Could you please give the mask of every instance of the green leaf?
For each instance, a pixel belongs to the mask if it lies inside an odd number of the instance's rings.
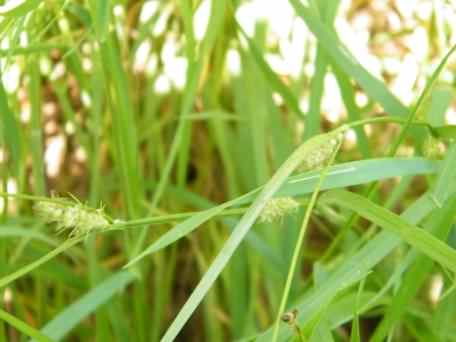
[[[381,227],[391,231],[400,236],[403,240],[429,257],[436,262],[456,273],[456,251],[426,231],[407,222],[399,216],[388,210],[374,203],[360,195],[341,190],[333,190],[322,195],[321,201],[331,204],[335,204],[341,207],[352,210]]]
[[[435,137],[439,138],[448,139],[452,139],[452,140],[456,139],[456,125],[444,125],[446,126],[442,126],[434,127],[430,128],[431,132]]]
[[[100,46],[101,57],[105,79],[108,84],[106,84],[106,89],[112,89],[112,96],[108,96],[111,109],[112,121],[112,131],[116,158],[120,181],[122,185],[123,194],[130,217],[137,217],[139,214],[140,202],[143,196],[142,191],[139,163],[137,133],[134,109],[130,99],[128,83],[126,74],[122,64],[119,48],[115,36],[109,36]]]
[[[300,109],[298,100],[288,87],[284,84],[274,72],[269,65],[264,59],[260,50],[252,39],[250,39],[240,25],[236,22],[238,28],[242,35],[246,40],[248,44],[249,50],[259,68],[263,73],[268,82],[272,89],[278,92],[282,96],[284,100],[291,109],[297,114],[301,117],[304,117],[304,113]]]
[[[173,341],[199,304],[210,289],[215,281],[223,270],[257,218],[261,213],[268,200],[272,198],[274,194],[286,180],[293,170],[311,153],[317,148],[323,144],[329,144],[331,140],[335,138],[339,133],[337,130],[330,133],[320,135],[313,137],[296,149],[294,153],[285,161],[279,169],[268,182],[234,229],[230,236],[213,262],[165,334],[161,341]]]
[[[381,322],[378,326],[372,337],[373,341],[381,341],[400,318],[410,302],[432,269],[434,263],[429,259],[422,255],[417,255],[416,251],[409,251],[403,262],[398,266],[385,287],[379,292],[379,296],[383,292],[403,274],[405,270],[408,270],[400,287],[395,296],[391,306],[389,306]],[[453,196],[456,191],[456,178],[454,174],[454,170],[456,161],[456,146],[452,145],[448,151],[441,172],[440,176],[432,192],[432,197],[434,201],[444,203],[441,208],[437,208],[426,221],[426,227],[429,226],[429,231],[441,239],[445,240],[452,226],[454,211],[456,208],[456,198]],[[454,197],[448,199],[450,195]],[[409,268],[412,263],[411,270]]]
[[[350,342],[361,342],[360,328],[359,317],[360,304],[361,296],[363,292],[365,280],[365,277],[360,283],[359,285],[355,303],[355,307],[353,320],[352,322],[351,333]]]
[[[53,319],[44,326],[41,330],[42,333],[47,335],[57,341],[62,340],[74,327],[104,304],[116,294],[121,291],[137,277],[132,272],[126,271],[122,271],[112,275],[107,279],[102,282],[88,292],[78,300],[66,308]]]
[[[106,39],[108,32],[109,28],[111,8],[110,7],[110,0],[91,0],[90,2],[93,20],[92,20],[98,41],[102,42]]]
[[[47,235],[35,230],[28,229],[15,226],[5,225],[0,225],[0,238],[23,238],[34,239],[45,243],[54,246],[58,245],[58,242],[48,237]]]
[[[437,163],[421,158],[411,158],[407,159],[391,158],[382,158],[346,163],[333,166],[329,169],[326,177],[322,185],[322,189],[329,189],[362,184],[377,180],[406,175],[427,174],[433,173],[437,171]],[[143,258],[161,249],[166,247],[192,232],[201,225],[230,207],[250,203],[256,194],[262,188],[258,188],[240,197],[194,215],[190,218],[180,223],[163,235],[127,264],[123,267],[130,267]],[[312,192],[319,179],[319,173],[314,171],[291,177],[278,191],[277,196],[295,196],[304,195]]]
[[[427,278],[432,270],[433,264],[432,260],[422,255],[416,256],[416,252],[413,255],[414,262],[412,266],[407,272],[401,285],[394,297],[393,296],[391,305],[386,310],[386,312],[371,338],[371,342],[381,342],[386,338],[388,333],[392,328],[401,318],[405,311],[409,307],[409,303],[416,294]],[[453,224],[454,213],[456,209],[456,197],[454,197],[447,202],[444,207],[436,210],[429,221],[431,226],[429,231],[439,238],[445,241]]]
[[[5,311],[0,308],[0,318],[8,323],[19,331],[28,336],[35,338],[39,342],[52,342],[53,340],[49,338],[49,337],[38,331],[24,322],[20,320],[14,316]]]
[[[400,244],[401,239],[388,231],[382,231],[376,236],[368,241],[361,249],[338,265],[325,282],[310,291],[310,293],[306,293],[304,298],[296,303],[295,306],[300,313],[299,318],[299,324],[302,325],[312,320],[316,316],[315,308],[324,307],[330,302],[343,290],[353,285],[362,279],[370,270],[387,256],[394,248]],[[413,224],[419,222],[433,210],[437,207],[435,202],[430,199],[430,193],[427,193],[421,197],[402,214],[401,217]],[[270,341],[272,333],[272,329],[270,328],[259,336],[257,341]],[[290,331],[287,329],[281,329],[280,336],[282,341],[290,336]],[[445,183],[446,179],[443,175],[446,171],[443,171],[437,182]]]
[[[5,143],[11,155],[11,159],[13,167],[13,172],[18,174],[21,157],[21,149],[22,143],[20,138],[19,125],[14,115],[10,109],[8,102],[7,96],[0,76],[0,117],[2,122],[0,122],[0,128],[2,128],[2,134],[4,138]]]
[[[56,248],[45,255],[39,259],[31,263],[24,266],[10,274],[0,278],[0,288],[2,288],[21,277],[27,274],[51,259],[67,250],[81,241],[81,238],[74,238],[66,241]]]
[[[334,33],[318,17],[311,8],[305,6],[298,0],[289,0],[296,12],[304,21],[312,32],[316,37],[321,47],[324,48],[327,55],[331,57],[333,62],[339,66],[342,70],[359,83],[369,96],[383,106],[386,111],[392,115],[407,116],[408,110],[388,89],[383,83],[368,72],[359,63],[342,44]]]

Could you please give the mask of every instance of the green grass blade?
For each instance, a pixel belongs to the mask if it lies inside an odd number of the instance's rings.
[[[53,340],[44,334],[38,331],[19,319],[5,311],[0,308],[0,318],[14,327],[19,331],[28,336],[33,338],[39,342],[52,342]]]
[[[78,300],[67,307],[53,319],[44,326],[41,330],[42,333],[47,335],[57,341],[61,340],[78,324],[88,316],[97,310],[101,306],[136,279],[136,277],[132,272],[126,271],[122,271],[112,275],[107,279],[103,281]]]
[[[239,30],[242,35],[246,40],[248,44],[249,50],[259,68],[262,72],[267,80],[272,89],[273,89],[279,93],[287,104],[293,111],[293,112],[304,118],[304,113],[301,111],[298,100],[288,87],[284,84],[274,72],[269,65],[264,59],[260,50],[252,39],[250,39],[240,25],[236,23]]]
[[[392,300],[392,304],[388,307],[386,312],[371,338],[371,342],[381,342],[386,338],[388,333],[399,320],[409,306],[409,303],[416,294],[429,274],[432,270],[433,264],[432,260],[421,255],[417,257],[412,267],[407,272],[400,288]],[[456,197],[452,197],[443,208],[439,209],[432,215],[431,226],[429,231],[434,233],[437,238],[445,240],[453,224],[454,213],[456,209]]]
[[[363,292],[365,282],[365,278],[360,282],[357,294],[355,303],[354,316],[353,318],[351,331],[350,342],[361,342],[360,328],[359,317],[360,302],[361,296]]]
[[[381,227],[389,230],[400,236],[403,240],[438,263],[456,273],[456,251],[424,230],[408,223],[397,215],[390,211],[368,200],[364,197],[356,194],[341,190],[331,190],[323,195],[321,200],[328,203],[335,204],[354,211],[364,217]]]
[[[352,162],[334,166],[329,169],[326,177],[322,185],[322,189],[329,189],[362,184],[377,180],[398,176],[435,173],[437,170],[437,163],[420,158],[401,159],[385,158]],[[243,204],[250,203],[256,194],[261,188],[255,190],[233,200],[194,215],[176,226],[163,235],[156,241],[130,261],[123,267],[130,267],[143,258],[173,243],[192,232],[201,225],[230,207]],[[319,179],[319,172],[311,172],[291,177],[278,191],[277,196],[293,196],[304,195],[312,192]]]
[[[408,307],[408,303],[413,297],[426,277],[432,269],[433,264],[431,260],[421,255],[417,257],[414,251],[408,253],[405,264],[409,265],[414,259],[415,261],[412,267],[407,273],[403,282],[396,295],[392,304],[388,309],[372,337],[374,341],[379,341],[383,339],[392,327],[400,318],[403,314],[403,310]],[[441,208],[437,208],[427,221],[431,232],[441,239],[445,239],[451,229],[454,214],[455,198],[448,198],[456,192],[456,179],[453,171],[456,166],[456,146],[453,145],[448,151],[440,176],[433,191],[432,198],[438,203],[444,203]],[[407,268],[401,267],[397,275],[402,274]]]
[[[355,92],[351,83],[349,79],[341,70],[335,63],[332,63],[332,69],[338,83],[341,94],[341,96],[347,111],[349,120],[352,121],[361,120],[361,114],[360,110],[356,104],[355,99]],[[370,152],[369,143],[365,132],[362,126],[354,128],[357,138],[357,144],[361,153],[365,158],[370,157],[371,153]]]
[[[434,85],[444,68],[447,62],[450,57],[456,50],[456,44],[454,44],[452,48],[446,54],[432,74],[425,87],[421,93],[416,103],[408,114],[406,123],[401,129],[400,135],[391,147],[389,155],[394,155],[402,142],[405,138],[407,131],[410,127],[411,123],[415,118],[417,114],[420,107],[430,93]]]
[[[22,145],[19,128],[19,125],[15,117],[8,104],[8,100],[6,92],[4,88],[3,82],[0,82],[0,107],[1,115],[0,113],[1,120],[0,127],[2,130],[3,140],[11,155],[11,162],[12,168],[11,172],[15,174],[19,173],[19,166],[21,161],[22,155]]]
[[[431,174],[437,172],[437,170],[435,162],[420,158],[412,158],[408,159],[402,158],[380,158],[378,159],[370,159],[346,163],[331,167],[325,180],[322,186],[323,190],[338,188],[361,184],[365,184],[376,180],[380,180],[398,176],[402,176],[424,174]],[[278,194],[282,196],[295,196],[310,193],[318,180],[319,176],[317,172],[310,172],[304,174],[291,177],[285,185],[281,189]]]
[[[400,244],[401,239],[388,231],[383,231],[373,238],[363,247],[357,252],[347,259],[333,271],[324,283],[320,284],[319,288],[313,290],[302,300],[298,302],[295,306],[300,313],[299,324],[303,324],[313,319],[316,315],[315,308],[324,306],[333,299],[341,291],[351,286],[364,277],[370,270],[387,256],[394,248]],[[429,194],[426,194],[421,197],[402,214],[401,217],[413,224],[420,222],[424,217],[437,207],[435,203],[429,199]],[[270,341],[272,333],[272,329],[270,328],[259,337],[257,341]],[[279,337],[281,342],[291,335],[287,329],[281,329]]]
[[[58,242],[50,238],[45,234],[40,232],[16,226],[4,225],[0,225],[0,238],[24,238],[37,240],[43,242],[52,246],[56,246]]]
[[[408,112],[407,108],[399,102],[397,98],[393,95],[390,92],[382,82],[373,76],[363,68],[341,43],[335,35],[313,12],[313,10],[305,6],[298,0],[289,0],[296,12],[304,21],[317,38],[318,42],[335,63],[351,77],[356,80],[371,98],[375,100],[383,106],[387,112],[393,115],[407,116]]]
[[[290,264],[288,274],[284,288],[276,320],[272,341],[275,342],[277,341],[281,318],[287,304],[292,282],[296,269],[301,249],[313,209],[316,203],[318,195],[330,165],[333,164],[342,141],[339,141],[337,146],[333,152],[328,163],[321,172],[319,180],[314,189],[309,203],[306,209],[304,217],[297,239]]]
[[[337,132],[316,136],[299,147],[279,169],[265,186],[252,205],[242,218],[209,268],[206,272],[197,286],[163,337],[162,341],[170,341],[174,340],[184,325],[212,286],[214,282],[225,267],[236,250],[270,198],[271,198],[291,173],[307,156],[311,152],[322,144],[327,144],[336,136]]]
[[[114,143],[117,160],[117,166],[120,170],[120,179],[128,211],[129,217],[137,217],[139,214],[140,202],[143,197],[141,187],[137,137],[137,132],[134,117],[133,108],[129,94],[128,82],[120,58],[119,48],[116,43],[115,37],[111,36],[107,40],[100,45],[100,50],[105,79],[112,84],[107,84],[105,88],[109,91],[112,85],[113,90],[113,96],[108,97],[111,111]]]
[[[231,201],[224,204],[207,210],[199,213],[193,216],[187,220],[179,224],[171,230],[163,235],[154,243],[147,248],[142,252],[128,262],[123,268],[127,268],[132,266],[139,261],[145,257],[173,243],[179,239],[185,236],[205,222],[233,204],[233,202]]]
[[[186,41],[185,43],[186,53],[188,61],[194,61],[196,50],[196,46],[194,34],[193,29],[193,6],[192,2],[187,1],[183,0],[179,0],[185,35]]]
[[[76,238],[74,239],[68,240],[50,252],[34,262],[24,266],[23,267],[8,275],[0,278],[0,288],[2,288],[19,278],[27,274],[41,265],[75,245],[83,239],[80,238]]]
[[[211,12],[205,36],[202,43],[201,50],[201,56],[208,56],[209,53],[213,48],[222,30],[224,23],[224,18],[226,11],[226,0],[221,0],[217,1],[211,1]]]
[[[318,43],[315,61],[315,70],[310,85],[309,109],[306,117],[305,138],[308,138],[320,132],[321,117],[320,119],[321,111],[321,107],[324,90],[324,84],[329,62],[329,60],[324,49]],[[330,1],[316,3],[318,4],[320,11],[320,16],[323,22],[329,27],[333,26],[333,24],[339,3],[339,0],[332,0]]]
[[[106,39],[108,32],[110,22],[111,8],[109,0],[90,0],[90,5],[92,13],[92,21],[98,41],[102,42]]]
[[[30,77],[29,90],[31,106],[31,123],[30,146],[33,163],[34,190],[36,194],[43,196],[45,193],[45,182],[43,150],[42,122],[41,93],[41,84],[38,60],[32,57],[28,59],[29,69],[29,73]]]
[[[430,103],[428,108],[426,111],[426,120],[431,126],[436,127],[445,125],[445,115],[447,111],[451,104],[453,97],[453,92],[451,88],[444,87],[440,87],[436,86],[436,87],[432,92],[430,96]]]

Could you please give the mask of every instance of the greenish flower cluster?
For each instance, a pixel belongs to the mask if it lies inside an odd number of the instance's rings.
[[[302,168],[304,170],[316,170],[322,168],[329,159],[339,143],[341,137],[337,137],[332,139],[328,142],[319,146],[314,150],[307,155],[303,163]]]
[[[69,237],[79,237],[84,236],[91,232],[104,229],[110,225],[110,224],[105,215],[102,208],[94,209],[87,207],[80,203],[60,203],[56,202],[40,201],[34,207],[35,212],[47,223],[55,223],[57,226],[57,231],[62,232],[66,230],[71,230]]]
[[[280,197],[278,198],[274,198],[268,201],[266,205],[262,211],[260,217],[260,221],[263,222],[270,223],[275,221],[291,213],[295,212],[300,205],[300,203],[295,200],[291,197]]]

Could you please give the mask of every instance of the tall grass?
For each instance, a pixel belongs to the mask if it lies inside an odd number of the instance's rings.
[[[454,65],[456,7],[443,0],[417,2],[415,13],[408,20],[401,5],[330,1],[286,2],[229,1],[43,1],[8,1],[0,7],[0,205],[0,341],[174,341],[292,341],[456,341],[454,274],[456,270],[455,230],[456,188],[456,127],[451,125],[455,111]],[[382,65],[379,72],[347,38],[359,20],[369,20],[367,51]],[[431,48],[417,57],[417,47],[406,45],[413,36],[411,22]]]

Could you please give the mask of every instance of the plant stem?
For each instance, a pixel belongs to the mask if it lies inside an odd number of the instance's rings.
[[[61,245],[55,249],[51,251],[39,259],[35,261],[4,277],[0,278],[0,288],[5,286],[19,278],[25,275],[46,262],[83,240],[80,236],[79,238],[75,238],[67,240]]]
[[[315,206],[318,195],[327,171],[329,167],[334,161],[337,153],[342,143],[342,139],[340,139],[337,146],[334,150],[328,163],[322,171],[318,182],[313,192],[303,220],[293,254],[284,289],[274,329],[272,341],[275,342],[277,341],[280,325],[280,319],[285,310],[292,282],[294,276],[305,235],[310,219],[313,208]]]
[[[0,318],[14,327],[19,331],[26,335],[35,339],[39,342],[52,342],[52,339],[44,335],[39,331],[33,328],[24,322],[20,320],[14,316],[5,311],[0,308]]]

